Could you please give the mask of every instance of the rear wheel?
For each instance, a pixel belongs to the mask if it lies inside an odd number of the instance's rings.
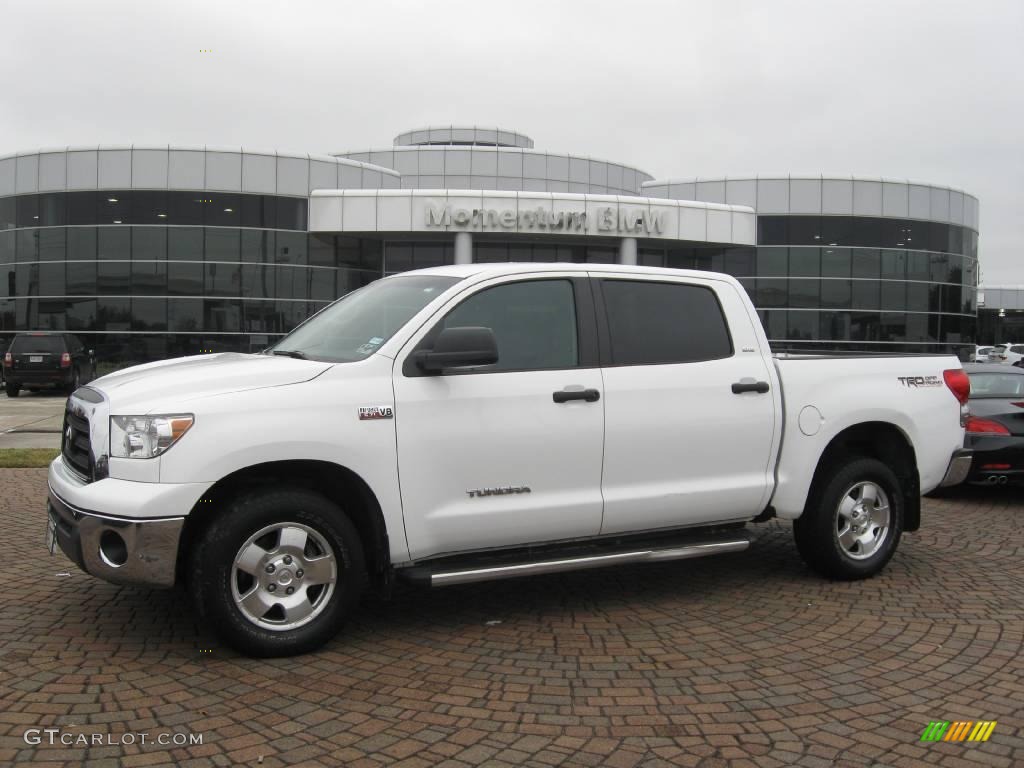
[[[5,392],[9,398],[15,398],[19,396],[20,390],[20,385],[7,383],[5,385]]]
[[[334,636],[357,601],[366,580],[364,559],[359,534],[343,511],[320,494],[301,488],[256,491],[230,502],[203,533],[191,554],[189,575],[196,607],[225,644],[251,656],[287,656],[313,651]]]
[[[76,367],[72,373],[70,380],[66,387],[67,394],[72,394],[80,385],[80,372]]]
[[[845,580],[868,578],[881,571],[896,551],[902,531],[904,514],[903,492],[898,478],[887,465],[875,459],[856,457],[843,464],[835,464],[824,479],[812,491],[803,514],[794,524],[794,533],[798,551],[809,566],[824,576]]]

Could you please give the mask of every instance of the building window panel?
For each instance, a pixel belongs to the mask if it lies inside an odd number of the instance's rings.
[[[755,303],[758,307],[764,308],[785,307],[789,305],[789,280],[773,278],[764,279],[760,277],[757,281],[757,299]]]
[[[852,308],[856,310],[876,310],[880,308],[880,285],[878,281],[874,280],[854,280],[852,283]]]
[[[135,224],[169,224],[168,194],[176,195],[182,193],[169,193],[165,191],[134,190],[131,197],[131,221]]]
[[[902,310],[906,308],[906,283],[901,281],[889,280],[885,280],[880,283],[880,305],[882,310]]]
[[[59,261],[63,262],[66,258],[66,245],[65,238],[66,230],[63,228],[49,228],[39,230],[39,259],[42,261]]]
[[[165,260],[167,255],[167,227],[158,227],[138,226],[132,227],[131,236],[132,240],[131,255],[132,260]]]
[[[39,260],[39,229],[22,229],[17,231],[16,244],[16,258],[19,263],[34,262]]]
[[[789,249],[785,247],[759,247],[757,251],[756,261],[757,265],[756,271],[757,277],[783,277],[789,275],[788,254]],[[729,269],[729,258],[727,252],[727,270],[731,274],[738,274]]]
[[[101,227],[98,231],[97,259],[102,260],[129,260],[131,256],[131,227]]]
[[[132,281],[132,295],[167,295],[167,263],[163,261],[133,261],[131,265]]]
[[[38,226],[62,226],[66,224],[66,196],[62,193],[39,194],[39,213]]]
[[[276,238],[276,263],[305,265],[307,261],[307,235],[303,233],[279,232]]]
[[[17,209],[16,198],[12,196],[8,197],[0,198],[0,231],[16,228],[17,224]]]
[[[851,274],[851,257],[849,249],[839,249],[823,248],[821,254],[821,273],[823,277],[849,277]]]
[[[97,202],[99,198],[99,193],[93,191],[67,192],[66,216],[68,225],[93,225],[97,223]]]
[[[788,320],[787,338],[793,340],[814,340],[819,338],[819,319],[816,312],[807,312],[791,311],[786,313]]]
[[[879,249],[853,248],[851,254],[852,276],[856,278],[869,278],[877,280],[879,278],[881,270],[881,261]]]
[[[815,309],[821,306],[820,280],[814,279],[791,279],[789,282],[789,306],[797,308],[808,308]]]
[[[906,283],[906,307],[908,311],[919,312],[927,312],[929,309],[929,295],[927,283],[913,282]]]
[[[39,196],[32,194],[30,195],[21,195],[16,198],[17,216],[17,227],[32,227],[39,226],[40,221],[39,210]]]
[[[821,281],[821,306],[826,308],[841,309],[849,309],[851,305],[851,281],[840,279],[830,279]]]
[[[205,296],[239,296],[241,291],[240,280],[240,265],[223,263],[206,263],[205,268]]]
[[[97,300],[93,298],[87,299],[74,299],[66,302],[66,325],[68,330],[75,331],[94,331],[97,323]],[[93,344],[90,339],[85,345]]]
[[[178,262],[170,261],[168,265],[168,293],[172,295],[185,296],[203,296],[204,268],[203,263],[185,262]]]
[[[221,261],[236,262],[240,261],[240,235],[238,229],[216,228],[205,228],[205,261],[210,262],[217,262]]]
[[[258,265],[242,264],[240,273],[241,285],[241,296],[249,298],[276,298],[274,277],[276,271],[274,267],[266,265]]]
[[[203,229],[198,227],[191,228],[172,227],[168,229],[167,252],[169,261],[202,261],[204,257],[204,234]]]
[[[789,249],[789,273],[793,276],[802,276],[815,277],[821,275],[821,268],[820,249],[813,247],[794,247]]]
[[[97,330],[101,330],[118,332],[131,330],[131,313],[130,298],[125,298],[104,297],[98,300]]]
[[[168,319],[170,331],[185,332],[196,332],[204,329],[204,299],[181,299],[168,302]]]
[[[132,325],[134,331],[166,331],[168,327],[168,301],[164,298],[132,298]]]

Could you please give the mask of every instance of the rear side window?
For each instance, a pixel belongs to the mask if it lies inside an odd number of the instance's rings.
[[[1012,347],[1011,346],[1010,351],[1015,354],[1024,354],[1024,345],[1016,345]]]
[[[29,335],[16,337],[12,343],[10,353],[39,353],[62,354],[65,350],[65,345],[63,339],[58,336],[36,336]]]
[[[622,280],[602,280],[602,288],[607,316],[613,365],[641,365],[697,362],[729,357],[734,353],[724,314],[714,292],[707,287],[674,283]]]

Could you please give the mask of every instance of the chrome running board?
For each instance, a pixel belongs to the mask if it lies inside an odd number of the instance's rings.
[[[648,548],[602,554],[490,566],[481,566],[458,569],[426,570],[424,566],[418,566],[408,570],[418,572],[413,580],[421,582],[427,581],[431,587],[447,586],[493,580],[514,578],[636,563],[680,560],[746,550],[750,544],[750,539],[744,536],[724,540],[710,541],[659,548]]]

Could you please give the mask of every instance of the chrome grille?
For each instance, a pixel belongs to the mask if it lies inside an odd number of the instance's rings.
[[[63,425],[61,451],[66,464],[89,483],[93,480],[89,421],[85,418],[66,410]]]

